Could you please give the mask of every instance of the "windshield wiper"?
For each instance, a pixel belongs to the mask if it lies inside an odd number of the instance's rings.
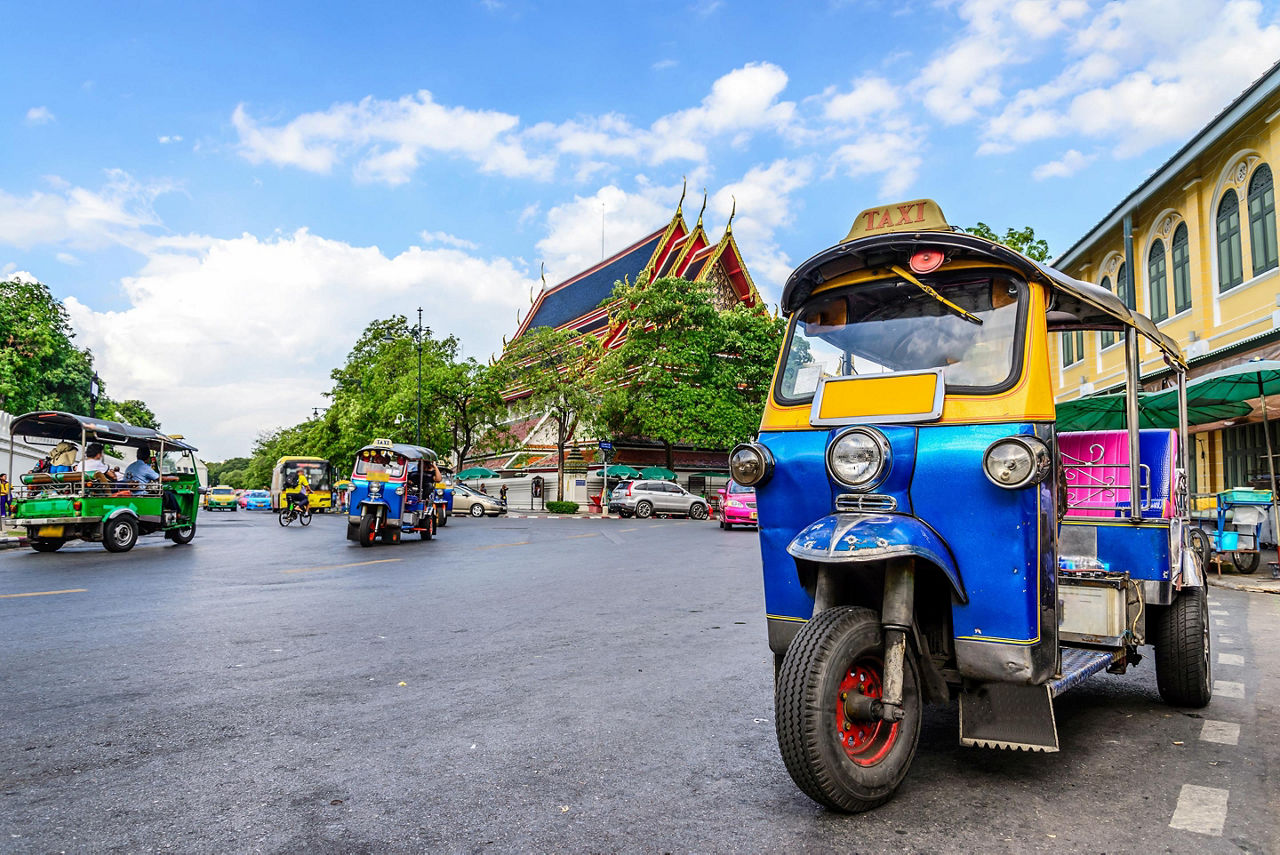
[[[890,265],[890,269],[907,281],[917,286],[926,293],[952,310],[967,321],[979,325],[983,325],[983,320],[943,297],[934,289],[917,279],[908,271],[896,265]]]

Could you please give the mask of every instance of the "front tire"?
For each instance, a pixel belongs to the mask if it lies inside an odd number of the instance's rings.
[[[287,508],[279,511],[278,518],[279,526],[286,527],[292,522],[292,518]]]
[[[106,550],[113,553],[122,553],[131,550],[136,543],[138,536],[138,525],[131,517],[121,516],[113,519],[104,524],[103,533],[103,545]]]
[[[1157,615],[1153,640],[1155,651],[1157,686],[1162,699],[1172,707],[1203,708],[1212,699],[1212,676],[1207,593],[1205,587],[1185,588],[1169,606],[1160,609]]]
[[[50,553],[55,552],[61,548],[66,541],[63,539],[52,539],[30,540],[29,543],[33,550],[43,553]]]
[[[1254,573],[1258,568],[1260,564],[1260,552],[1232,552],[1232,562],[1239,573],[1247,575]]]
[[[447,526],[448,522],[449,512],[447,508],[442,507],[440,513],[437,515],[438,519],[438,526],[442,527]]]
[[[370,514],[362,517],[358,529],[358,538],[359,542],[362,547],[368,547],[374,545],[377,535],[377,520],[376,516]]]
[[[904,664],[904,718],[898,722],[849,718],[842,698],[856,691],[873,698],[881,697],[883,674],[883,634],[878,613],[866,608],[844,606],[827,609],[803,626],[789,646],[777,680],[775,698],[777,739],[786,768],[799,788],[818,803],[836,811],[859,812],[870,810],[889,800],[906,775],[917,747],[923,708],[915,653],[908,643]]]
[[[474,518],[482,518],[485,514],[483,505],[476,503],[471,506],[469,510],[470,515]]]
[[[307,526],[311,523],[312,519],[312,515],[310,511],[306,511],[299,515],[299,521],[303,527]]]
[[[647,501],[642,501],[637,504],[635,512],[635,516],[640,519],[647,519],[651,517],[653,513],[653,505]]]
[[[696,520],[705,520],[708,516],[707,506],[700,503],[697,503],[692,506],[689,511],[689,518]]]

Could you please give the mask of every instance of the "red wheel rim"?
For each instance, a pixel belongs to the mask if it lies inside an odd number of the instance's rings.
[[[895,743],[899,730],[899,722],[849,720],[846,716],[844,699],[847,694],[857,692],[876,699],[882,697],[882,665],[878,659],[861,659],[851,665],[846,672],[837,690],[835,724],[839,740],[848,758],[857,765],[866,767],[874,765],[884,759]]]

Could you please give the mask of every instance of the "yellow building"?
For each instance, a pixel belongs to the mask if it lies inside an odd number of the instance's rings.
[[[1280,170],[1280,62],[1225,109],[1052,264],[1074,277],[1102,285],[1120,296],[1128,306],[1151,317],[1163,332],[1177,340],[1188,357],[1191,379],[1258,357],[1280,359],[1280,278],[1274,173]],[[1250,417],[1193,428],[1194,460],[1191,492],[1206,493],[1246,484],[1266,471],[1260,405]],[[1123,382],[1123,342],[1110,332],[1058,335],[1053,357],[1060,401],[1118,388]],[[1152,346],[1142,344],[1143,383],[1150,390],[1163,387],[1170,373]],[[1273,445],[1280,449],[1280,401],[1268,401]]]

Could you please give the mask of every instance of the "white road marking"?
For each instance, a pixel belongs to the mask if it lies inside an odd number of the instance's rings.
[[[1235,644],[1237,640],[1233,637],[1225,636],[1219,636],[1218,642],[1222,644]]]
[[[1182,786],[1175,811],[1169,827],[1212,836],[1220,836],[1225,822],[1229,792],[1228,790],[1187,784]]]
[[[1223,681],[1214,681],[1213,694],[1225,698],[1231,698],[1244,699],[1244,684],[1239,682]]]
[[[1215,624],[1220,627],[1225,627],[1230,625],[1230,622],[1225,620],[1219,619],[1215,619]]]
[[[1229,745],[1237,745],[1239,740],[1240,724],[1209,720],[1204,720],[1200,740]]]
[[[1224,665],[1236,665],[1240,666],[1244,665],[1244,659],[1241,654],[1220,653],[1218,656],[1218,663]]]
[[[1221,604],[1220,602],[1212,600],[1209,600],[1208,604],[1211,606],[1220,606]]]
[[[1210,610],[1210,615],[1220,616],[1224,616],[1229,615],[1229,611],[1220,609]]]

